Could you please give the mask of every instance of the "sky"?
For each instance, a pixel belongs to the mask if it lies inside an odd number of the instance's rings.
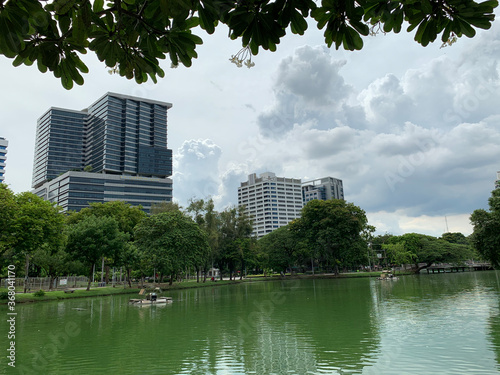
[[[107,92],[113,92],[173,103],[168,113],[168,146],[174,152],[173,199],[185,207],[190,199],[213,198],[219,210],[237,203],[237,188],[253,173],[274,172],[279,177],[300,178],[304,181],[329,176],[343,180],[345,199],[364,209],[370,224],[376,227],[376,234],[392,233],[396,235],[412,232],[438,236],[448,231],[469,235],[472,231],[469,218],[474,209],[487,208],[500,162],[500,27],[497,20],[489,31],[480,31],[473,39],[461,38],[453,46],[442,48],[439,41],[424,48],[415,42],[411,33],[379,35],[366,38],[363,50],[354,52],[326,48],[321,30],[311,25],[304,36],[296,36],[288,32],[275,52],[263,51],[253,58],[254,68],[238,67],[228,60],[241,49],[241,41],[231,41],[224,26],[219,27],[214,35],[198,34],[205,40],[192,67],[170,68],[170,61],[161,62],[166,75],[155,84],[150,81],[141,85],[112,73],[90,52],[83,57],[91,72],[84,76],[85,84],[66,91],[50,72],[43,74],[34,66],[12,67],[12,61],[0,55],[0,136],[9,140],[5,181],[14,192],[30,191],[37,119],[52,106],[80,110],[87,107]]]

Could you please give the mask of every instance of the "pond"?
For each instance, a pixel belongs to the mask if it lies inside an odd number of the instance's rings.
[[[16,305],[15,370],[8,366],[9,359],[3,356],[0,365],[0,374],[209,374],[415,374],[429,373],[450,374],[499,374],[500,340],[500,274],[494,271],[405,276],[391,282],[365,278],[288,280],[267,282],[249,282],[241,284],[172,291],[168,294],[174,301],[170,305],[142,306],[128,305],[129,295]],[[6,337],[9,330],[7,306],[1,305],[1,337]],[[4,353],[8,352],[10,340],[1,340]]]

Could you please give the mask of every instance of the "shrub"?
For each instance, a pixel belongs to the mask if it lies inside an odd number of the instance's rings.
[[[42,297],[46,294],[45,293],[44,291],[40,289],[39,291],[35,292],[34,291],[34,296],[38,297]]]
[[[8,293],[7,291],[3,291],[1,292],[0,293],[0,300],[3,300],[8,299]]]

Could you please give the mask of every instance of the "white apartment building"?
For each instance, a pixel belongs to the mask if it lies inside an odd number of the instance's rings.
[[[301,180],[292,178],[278,177],[272,172],[261,173],[258,178],[255,173],[248,176],[248,181],[242,183],[238,190],[238,206],[245,206],[247,214],[251,216],[253,220],[253,235],[260,238],[278,228],[286,225],[295,219],[300,217],[303,204]]]
[[[5,169],[6,163],[8,142],[5,138],[1,137],[0,138],[0,183],[4,183],[3,182],[5,178]]]

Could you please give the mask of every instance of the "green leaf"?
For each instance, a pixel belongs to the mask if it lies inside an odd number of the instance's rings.
[[[93,6],[93,10],[95,13],[100,12],[104,10],[104,0],[94,0]]]
[[[291,16],[291,29],[292,33],[300,35],[303,35],[308,26],[307,22],[303,16],[297,11],[293,9]]]
[[[76,0],[55,0],[54,3],[54,8],[56,13],[60,15],[66,14],[75,4]]]

